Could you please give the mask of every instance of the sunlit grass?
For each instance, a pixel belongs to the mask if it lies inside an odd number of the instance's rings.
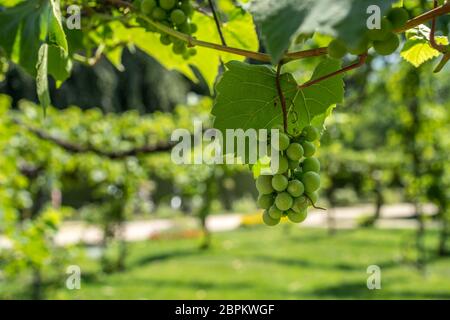
[[[84,274],[81,290],[70,291],[64,288],[49,291],[48,297],[62,299],[248,299],[372,299],[423,298],[427,299],[450,298],[450,259],[434,259],[431,254],[425,274],[418,272],[411,262],[414,256],[412,231],[384,230],[366,230],[342,231],[334,236],[328,236],[325,230],[290,228],[284,226],[276,228],[258,227],[214,235],[213,246],[209,251],[198,250],[199,239],[150,241],[132,244],[126,271],[110,275],[98,274],[98,264],[91,261],[80,262]],[[382,290],[368,290],[366,284],[368,275],[366,271],[369,265],[378,265],[382,271]],[[434,233],[427,238],[427,244],[431,251],[436,245],[437,238]]]

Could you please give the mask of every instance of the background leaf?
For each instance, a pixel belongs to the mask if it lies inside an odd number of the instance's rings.
[[[277,1],[265,0],[252,1],[251,10],[255,18],[256,23],[261,30],[262,36],[268,51],[271,55],[274,63],[278,62],[288,48],[295,35],[300,34],[308,34],[312,32],[319,32],[341,38],[349,42],[357,42],[367,29],[366,22],[368,17],[367,8],[371,5],[378,5],[384,13],[389,8],[394,1],[392,0],[343,0],[339,1],[329,0],[279,0]]]
[[[428,40],[424,38],[414,37],[406,42],[401,52],[401,56],[407,61],[416,67],[418,67],[427,61],[436,57],[438,57],[441,53],[437,50],[431,47]],[[448,38],[441,36],[436,37],[436,43],[444,45],[448,45]]]

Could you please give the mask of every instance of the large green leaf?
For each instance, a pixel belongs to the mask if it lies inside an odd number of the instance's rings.
[[[304,127],[312,123],[315,118],[321,115],[329,115],[332,111],[328,112],[330,107],[343,101],[344,95],[344,89],[343,76],[342,74],[320,82],[304,89],[299,90],[290,111],[290,117],[289,126],[294,133],[296,130],[300,130]],[[318,65],[315,70],[311,79],[314,80],[339,69],[342,66],[338,60],[328,59]],[[319,122],[323,123],[324,119]]]
[[[339,1],[331,0],[256,0],[252,2],[251,10],[260,29],[268,51],[271,55],[274,62],[278,62],[288,48],[294,36],[298,34],[307,34],[313,32],[319,32],[339,37],[349,42],[358,41],[367,29],[366,23],[369,16],[367,13],[367,8],[372,5],[377,5],[383,13],[395,0],[343,0]]]
[[[2,47],[10,59],[24,68],[27,72],[36,77],[37,95],[45,111],[50,103],[48,80],[48,74],[50,74],[60,83],[66,80],[70,74],[71,64],[68,54],[68,45],[61,21],[61,15],[59,7],[59,1],[53,0],[30,0],[25,2],[21,2],[15,6],[7,9],[0,13],[0,47]]]
[[[276,84],[276,71],[268,66],[251,65],[235,61],[226,64],[227,70],[220,80],[216,88],[218,94],[212,112],[215,117],[214,127],[224,132],[228,129],[245,129],[253,128],[258,129],[269,128],[282,123],[282,112]],[[307,125],[320,116],[327,114],[331,106],[342,101],[344,93],[342,75],[339,75],[306,88],[298,90],[298,85],[291,74],[283,74],[280,79],[282,88],[287,102],[288,111],[289,133],[296,134]],[[317,67],[313,75],[313,80],[340,68],[340,62],[328,59],[321,62]]]
[[[279,123],[282,115],[276,84],[276,72],[270,66],[262,65],[251,65],[236,61],[232,61],[226,64],[227,70],[223,75],[216,87],[217,93],[217,97],[212,112],[215,117],[214,127],[224,132],[227,129],[245,129],[253,128],[258,129],[267,128],[271,128],[275,123]],[[292,101],[297,93],[297,83],[291,74],[283,74],[280,80],[282,88],[285,93],[287,100]]]
[[[60,47],[67,54],[68,48],[66,38],[61,23],[61,19],[58,4],[55,0],[29,0],[19,3],[17,6],[9,8],[0,13],[0,45],[5,51],[9,58],[24,68],[29,73],[35,77],[37,73],[37,69],[36,65],[38,61],[39,50],[43,42]],[[60,81],[66,79],[56,79]]]

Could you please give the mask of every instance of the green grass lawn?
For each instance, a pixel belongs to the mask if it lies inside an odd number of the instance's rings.
[[[49,291],[48,298],[67,299],[293,299],[412,299],[420,298],[431,299],[450,299],[450,259],[435,259],[431,257],[425,273],[419,273],[410,261],[414,258],[413,241],[413,231],[387,230],[366,230],[342,231],[331,237],[323,230],[278,227],[274,228],[256,227],[227,233],[215,234],[212,248],[206,252],[198,249],[199,240],[165,240],[131,244],[127,271],[110,275],[98,274],[97,263],[88,260],[80,265],[84,273],[81,290],[70,291],[63,288]],[[368,290],[366,284],[368,275],[366,271],[369,265],[378,265],[382,272],[382,290]],[[430,249],[435,247],[436,235],[432,233],[427,239],[427,245]]]

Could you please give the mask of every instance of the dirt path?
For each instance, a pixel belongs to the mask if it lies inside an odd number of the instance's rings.
[[[358,222],[361,218],[372,214],[373,210],[373,205],[360,205],[352,207],[341,207],[330,209],[326,211],[312,210],[307,219],[301,226],[306,227],[323,228],[327,227],[328,218],[331,214],[334,218],[336,228],[353,228],[357,226]],[[80,243],[95,244],[99,243],[102,237],[102,233],[99,228],[88,225],[82,221],[78,222],[64,222],[55,239],[57,245],[64,245]],[[377,222],[376,227],[383,228],[416,228],[416,222],[412,217],[414,213],[414,207],[409,204],[396,204],[394,205],[387,205],[382,208],[381,219]],[[175,223],[169,219],[160,219],[156,220],[146,220],[126,222],[124,238],[128,241],[140,241],[149,239],[151,236],[170,229],[174,227]],[[209,217],[207,222],[209,229],[213,232],[221,232],[237,229],[241,224],[243,214],[225,214],[223,215],[214,215]],[[432,214],[435,210],[432,205],[427,205],[423,208],[425,214]],[[0,248],[9,246],[7,239],[0,237]],[[192,223],[196,223],[194,217]]]

